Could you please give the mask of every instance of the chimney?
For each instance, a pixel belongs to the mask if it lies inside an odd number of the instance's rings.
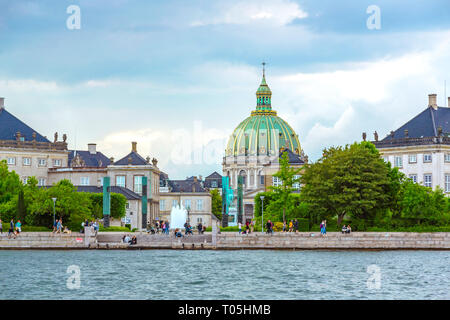
[[[137,152],[137,142],[132,142],[132,152],[138,153]]]
[[[430,94],[428,95],[429,99],[429,103],[428,105],[429,107],[433,107],[433,109],[437,110],[437,94]]]
[[[4,97],[0,97],[0,110],[3,109],[4,109],[4,102],[5,98]]]
[[[88,150],[90,154],[95,154],[97,153],[96,148],[96,144],[94,143],[89,143],[88,146]]]

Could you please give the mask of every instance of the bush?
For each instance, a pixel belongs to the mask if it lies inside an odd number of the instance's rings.
[[[113,226],[109,226],[111,227],[106,228],[102,225],[100,225],[99,230],[101,232],[130,232],[130,229],[125,227]]]

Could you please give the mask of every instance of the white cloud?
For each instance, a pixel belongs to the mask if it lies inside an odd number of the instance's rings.
[[[270,25],[279,26],[287,25],[296,19],[302,19],[308,16],[307,12],[301,9],[297,3],[287,0],[254,0],[250,1],[244,1],[232,3],[228,2],[227,4],[221,6],[216,10],[217,14],[192,22],[190,26],[198,26],[224,24],[237,24],[266,23]]]

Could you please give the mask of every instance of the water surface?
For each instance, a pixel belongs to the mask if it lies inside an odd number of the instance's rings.
[[[269,251],[265,250],[211,251],[154,250],[132,251],[126,250],[34,251],[30,250],[10,251],[0,251],[0,299],[450,299],[450,251]],[[67,282],[73,273],[66,273],[70,265],[76,265],[80,271],[79,289],[68,289]],[[375,273],[379,269],[379,274],[368,274],[368,269]],[[69,280],[69,286],[75,282]]]

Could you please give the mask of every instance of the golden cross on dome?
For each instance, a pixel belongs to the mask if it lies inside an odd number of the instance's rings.
[[[266,62],[263,61],[262,63],[263,69],[263,77],[265,77],[265,68]]]

